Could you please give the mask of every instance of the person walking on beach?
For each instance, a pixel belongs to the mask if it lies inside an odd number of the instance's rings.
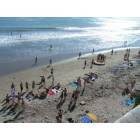
[[[84,69],[85,69],[87,65],[87,61],[85,59],[84,64],[83,70]]]
[[[20,85],[20,89],[22,94],[23,88],[23,83],[21,81]]]
[[[29,85],[27,81],[26,81],[25,85],[26,89],[27,92],[29,89]]]
[[[91,70],[93,68],[94,60],[94,58],[92,58],[90,68]]]
[[[80,59],[82,54],[83,53],[79,52],[79,58],[77,59]]]
[[[15,90],[15,86],[13,82],[12,81],[11,88],[11,96],[14,98],[16,94]]]
[[[37,65],[37,64],[38,59],[36,55],[35,60],[35,65]]]

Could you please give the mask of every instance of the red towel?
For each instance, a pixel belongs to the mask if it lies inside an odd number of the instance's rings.
[[[48,95],[49,96],[53,96],[55,93],[50,89],[49,88]]]

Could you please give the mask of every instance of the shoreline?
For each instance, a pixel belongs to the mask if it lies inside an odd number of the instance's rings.
[[[36,68],[38,68],[48,65],[48,62],[45,64],[44,65],[46,59],[48,61],[49,59],[49,55],[48,57],[44,57],[39,60],[41,62],[38,65],[34,66],[33,64],[34,60],[32,59],[31,59],[24,61],[20,61],[20,63],[17,61],[16,60],[13,66],[13,63],[5,63],[3,64],[7,66],[4,66],[8,68],[4,68],[0,73],[0,77],[2,77],[12,74],[19,72],[20,72]],[[70,62],[76,60],[78,56],[77,57],[74,53],[73,55],[74,55],[72,58],[72,54],[67,57],[69,58],[59,58],[59,59],[58,61],[56,57],[53,64],[54,65],[58,65],[64,63]],[[86,53],[82,55],[83,59],[85,57],[88,57],[99,54],[100,53],[104,53],[104,54],[108,53],[113,49],[108,49],[104,50],[100,50],[93,53],[95,54],[90,53]],[[129,47],[126,48],[115,48],[112,50],[117,51],[123,51],[127,49],[128,48],[129,48]],[[132,49],[139,49],[140,47],[130,47],[131,48],[130,49],[134,50]],[[2,67],[1,68],[2,70]]]

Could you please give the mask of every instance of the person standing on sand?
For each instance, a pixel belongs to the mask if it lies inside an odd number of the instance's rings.
[[[11,90],[13,90],[14,89],[15,91],[15,86],[13,82],[12,82],[11,86]]]
[[[12,81],[11,88],[11,96],[14,98],[16,94],[15,87],[14,83]]]
[[[35,60],[35,65],[37,65],[37,64],[38,59],[36,55]]]
[[[25,85],[26,89],[27,92],[29,88],[29,85],[27,81],[26,81]]]
[[[35,81],[32,81],[32,90],[36,89],[35,88]]]
[[[85,69],[87,65],[87,61],[85,59],[84,64],[83,70],[84,69]]]
[[[23,88],[23,83],[21,81],[20,85],[20,89],[22,94]]]
[[[93,67],[94,61],[94,57],[91,62],[90,69],[94,68]]]
[[[79,54],[79,60],[81,57],[82,53],[80,51]]]
[[[65,102],[67,95],[67,89],[66,88],[63,90],[64,94],[64,102]]]

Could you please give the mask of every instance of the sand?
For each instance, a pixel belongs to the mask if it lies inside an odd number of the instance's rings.
[[[53,65],[54,68],[55,84],[60,82],[63,87],[80,76],[83,77],[85,73],[93,72],[97,72],[99,78],[92,84],[87,84],[86,89],[84,95],[79,97],[75,110],[71,113],[67,111],[67,107],[70,99],[71,94],[69,94],[66,101],[62,107],[63,111],[64,111],[63,116],[63,122],[67,122],[67,118],[73,118],[77,122],[79,122],[81,116],[88,110],[93,113],[97,115],[98,121],[96,122],[113,122],[128,112],[132,107],[125,106],[120,103],[123,99],[121,94],[123,89],[125,86],[124,81],[128,81],[135,77],[134,76],[139,71],[139,66],[138,66],[132,70],[124,70],[123,72],[119,72],[116,74],[112,74],[111,70],[123,62],[123,58],[125,51],[116,51],[115,55],[110,55],[110,53],[107,53],[106,64],[103,66],[97,66],[95,64],[91,70],[90,67],[91,57],[96,59],[96,55],[91,55],[87,57],[83,57],[79,60],[73,59],[54,64]],[[56,106],[59,95],[55,95],[57,96],[50,97],[44,100],[34,100],[29,102],[25,102],[25,111],[22,116],[24,117],[13,122],[56,122],[56,119],[55,119],[57,112]],[[40,82],[40,75],[44,75],[46,77],[50,75],[50,69],[45,65],[26,70],[6,75],[0,77],[0,101],[4,98],[6,94],[10,92],[10,87],[12,82],[14,82],[16,86],[16,90],[19,91],[19,83],[22,81],[24,84],[27,80],[30,84],[31,89],[31,81],[35,80],[36,82]],[[138,52],[138,49],[131,50],[131,54],[130,59]],[[87,60],[88,64],[87,68],[84,71],[83,66],[85,58]],[[4,122],[2,121],[6,119],[0,115],[0,122]],[[85,101],[86,104],[82,106],[80,104],[81,101]],[[50,81],[49,79],[45,85],[50,85]]]

